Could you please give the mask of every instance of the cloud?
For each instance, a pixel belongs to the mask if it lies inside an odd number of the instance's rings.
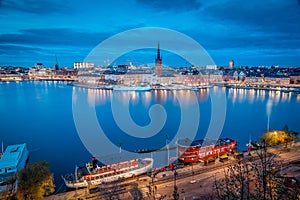
[[[19,55],[25,52],[32,52],[30,53],[35,52],[43,50],[40,48],[32,47],[17,45],[5,45],[1,44],[0,47],[0,55]]]
[[[111,35],[109,33],[97,32],[90,32],[80,31],[72,29],[62,28],[50,28],[48,29],[30,29],[20,30],[19,33],[14,33],[4,34],[0,35],[0,44],[9,44],[38,45],[63,46],[89,47],[97,45],[101,41]]]
[[[201,6],[202,5],[199,1],[195,0],[178,0],[174,1],[162,0],[137,0],[137,2],[147,6],[151,7],[155,9],[164,11],[165,10],[185,11],[198,10]]]
[[[81,49],[79,50],[75,48],[71,47],[67,48],[67,47],[56,48],[36,47],[21,45],[0,44],[0,65],[15,65],[27,67],[33,66],[37,62],[42,62],[45,66],[50,67],[54,66],[55,62],[57,56],[60,66],[69,66],[69,67],[73,66],[73,62],[78,61],[83,61],[85,57],[88,54],[89,50]]]
[[[10,11],[12,10],[27,13],[43,15],[64,12],[69,11],[66,1],[56,1],[38,0],[40,1],[32,0],[3,0],[1,5],[1,0],[0,0],[0,4],[1,8],[2,9]]]
[[[50,29],[30,29],[22,30],[17,33],[4,34],[0,35],[0,65],[4,64],[9,65],[17,65],[30,66],[37,61],[42,62],[48,66],[52,66],[54,61],[54,55],[56,54],[59,58],[63,66],[72,66],[74,61],[83,61],[85,56],[100,42],[110,36],[110,33],[96,32],[86,32],[78,30],[63,28],[56,28]]]
[[[188,30],[187,32],[191,37],[195,39],[206,48],[210,50],[233,49],[243,49],[247,52],[247,49],[299,49],[300,43],[300,28],[299,24],[300,20],[300,10],[297,1],[275,1],[267,0],[263,3],[260,1],[245,1],[241,2],[240,0],[225,0],[223,1],[210,1],[202,2],[203,4],[201,11],[197,12],[195,17],[199,19],[195,27],[198,26],[198,28]]]
[[[219,3],[211,4],[205,7],[206,14],[217,20],[221,23],[227,24],[228,26],[235,25],[239,25],[241,30],[242,29],[262,30],[266,32],[271,31],[289,32],[295,30],[300,31],[300,26],[298,26],[300,19],[300,10],[298,6],[296,1],[281,1],[265,0],[262,4],[262,1],[245,1],[241,2],[240,0],[227,0],[225,1],[219,1]]]
[[[0,22],[1,26],[0,41],[2,57],[0,61],[4,61],[6,53],[13,55],[13,48],[19,46],[29,58],[31,52],[39,52],[44,55],[58,51],[66,56],[70,54],[75,55],[85,55],[101,42],[113,35],[132,28],[152,26],[168,28],[179,31],[193,38],[209,51],[218,51],[221,58],[225,57],[222,52],[229,58],[225,59],[227,64],[230,56],[244,52],[257,52],[256,49],[261,49],[266,51],[260,51],[261,57],[271,54],[272,49],[274,49],[274,55],[284,54],[285,50],[294,55],[299,57],[300,37],[300,0],[281,1],[267,0],[263,1],[259,0],[246,1],[238,0],[224,0],[220,1],[198,0],[161,1],[157,0],[136,0],[107,2],[95,1],[89,5],[76,0],[72,1],[68,0],[64,1],[55,0],[49,1],[43,0],[39,1],[29,0],[0,0]],[[4,45],[12,45],[11,49],[6,51]],[[174,42],[180,45],[178,41]]]

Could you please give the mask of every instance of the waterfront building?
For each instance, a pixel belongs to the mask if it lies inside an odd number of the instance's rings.
[[[94,68],[95,66],[95,64],[91,62],[74,62],[74,68],[77,69],[83,69]]]
[[[158,42],[158,44],[157,55],[155,61],[155,73],[157,76],[161,76],[162,74],[162,59],[160,53],[160,47]]]
[[[244,81],[244,80],[246,76],[246,74],[242,71],[241,71],[238,76],[238,77],[240,81]]]
[[[171,75],[162,75],[157,77],[157,81],[156,84],[161,85],[172,85],[170,84],[178,83],[177,80],[178,82],[178,78],[175,77],[177,76]]]
[[[270,84],[280,84],[285,85],[290,83],[290,78],[288,77],[289,78],[275,77],[264,77],[264,82]]]
[[[150,83],[154,81],[155,81],[156,78],[155,77],[156,75],[149,71],[140,70],[136,69],[138,70],[130,70],[125,74],[119,76],[121,77],[120,79],[122,84],[127,85],[131,85],[145,83]]]
[[[293,84],[300,84],[300,73],[299,75],[295,74],[294,74],[290,76],[290,83]]]
[[[290,83],[293,84],[299,84],[300,82],[300,68],[296,68],[295,70],[294,68],[292,72],[291,70],[290,77]]]
[[[221,83],[223,80],[223,72],[219,70],[201,70],[199,74],[200,78],[199,76],[198,80],[200,84],[205,83],[203,84],[210,83]]]
[[[206,65],[206,69],[211,70],[217,70],[217,65]]]
[[[78,76],[77,74],[77,79],[76,79],[79,83],[90,84],[98,84],[96,83],[100,82],[101,78],[102,77],[96,74],[79,74]]]
[[[239,77],[239,74],[236,70],[233,74],[233,77],[235,81],[237,81]]]
[[[35,66],[36,69],[41,69],[46,67],[42,64],[44,63],[36,63]]]

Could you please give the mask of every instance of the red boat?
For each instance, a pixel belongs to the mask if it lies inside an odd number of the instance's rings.
[[[236,141],[229,138],[221,139],[216,140],[218,141],[209,141],[199,140],[191,141],[190,139],[186,138],[187,139],[178,140],[177,143],[177,147],[179,155],[180,155],[179,160],[184,162],[186,163],[203,162],[211,158],[216,158],[220,156],[225,154],[234,153],[236,150]]]

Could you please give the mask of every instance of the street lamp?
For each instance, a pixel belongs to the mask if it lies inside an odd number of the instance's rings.
[[[173,194],[174,200],[178,200],[179,199],[179,195],[178,190],[176,183],[176,177],[178,174],[175,168],[174,175],[174,190]]]
[[[181,192],[183,196],[182,200],[185,200],[185,192],[183,188]]]
[[[195,178],[195,174],[193,166],[193,162],[192,165],[192,170],[193,180],[189,182],[191,183],[192,183],[192,184],[196,182]]]

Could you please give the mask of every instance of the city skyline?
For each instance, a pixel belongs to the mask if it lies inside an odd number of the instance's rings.
[[[218,66],[228,66],[230,59],[234,60],[236,66],[246,65],[253,66],[269,65],[292,66],[299,66],[300,48],[300,0],[282,1],[269,1],[262,2],[257,0],[249,2],[238,0],[209,1],[181,0],[174,3],[170,1],[157,1],[139,0],[104,2],[93,1],[89,4],[84,4],[78,1],[41,1],[21,0],[7,1],[0,1],[0,21],[1,25],[0,38],[0,65],[9,65],[29,67],[40,61],[49,67],[55,66],[57,56],[60,67],[67,66],[72,67],[74,62],[83,61],[90,51],[105,39],[126,30],[145,27],[158,27],[170,29],[183,33],[197,41],[207,51]],[[156,51],[152,48],[152,51],[143,51],[135,52],[129,57],[144,63],[154,63]],[[164,64],[176,66],[179,59],[174,59],[163,51]]]

